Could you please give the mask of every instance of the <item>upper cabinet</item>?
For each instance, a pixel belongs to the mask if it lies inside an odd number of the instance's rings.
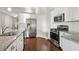
[[[62,9],[64,10],[61,12],[65,13],[65,21],[74,21],[79,20],[79,8],[77,7],[63,7]]]
[[[51,16],[51,20],[52,24],[54,21],[54,17],[57,16],[58,16],[64,13],[64,11],[65,13],[64,8],[60,7],[56,7],[56,9],[55,7],[53,11],[52,9]]]
[[[70,17],[69,8],[65,7],[62,7],[62,13],[66,14],[65,15],[65,21],[70,21]]]
[[[70,17],[71,21],[79,20],[79,7],[71,7],[73,8],[69,8]]]
[[[51,13],[51,22],[54,22],[54,17],[63,13],[65,14],[65,18],[64,16],[66,22],[67,21],[74,21],[79,20],[79,8],[77,7],[56,7],[58,8],[54,8],[54,9]]]

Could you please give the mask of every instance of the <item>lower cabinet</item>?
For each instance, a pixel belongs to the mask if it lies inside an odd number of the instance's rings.
[[[17,51],[23,51],[23,34],[21,34],[17,39]]]
[[[23,34],[24,33],[20,34],[17,38],[6,50],[7,51],[23,51],[23,45],[24,47],[23,38]]]
[[[64,51],[79,51],[79,44],[67,39],[63,37],[60,39],[60,46],[63,50]]]
[[[16,51],[16,40],[5,50],[8,51]]]

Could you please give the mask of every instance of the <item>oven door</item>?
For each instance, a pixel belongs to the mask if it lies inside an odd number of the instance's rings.
[[[50,32],[50,38],[55,40],[58,41],[59,41],[59,34],[58,33]]]

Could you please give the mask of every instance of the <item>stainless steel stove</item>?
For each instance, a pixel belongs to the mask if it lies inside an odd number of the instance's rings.
[[[69,29],[68,25],[58,25],[57,28],[51,28],[50,30],[50,34],[51,42],[53,43],[58,47],[60,47],[60,42],[58,41],[60,41],[59,37],[60,33],[60,31],[68,31]]]

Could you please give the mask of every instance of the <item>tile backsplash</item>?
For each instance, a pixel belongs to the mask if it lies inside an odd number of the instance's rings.
[[[74,31],[79,32],[79,22],[74,22],[70,23],[70,31]]]
[[[57,28],[58,25],[68,25],[69,27],[69,31],[74,31],[79,32],[79,22],[62,22],[58,23],[55,23],[51,24],[51,28]]]

